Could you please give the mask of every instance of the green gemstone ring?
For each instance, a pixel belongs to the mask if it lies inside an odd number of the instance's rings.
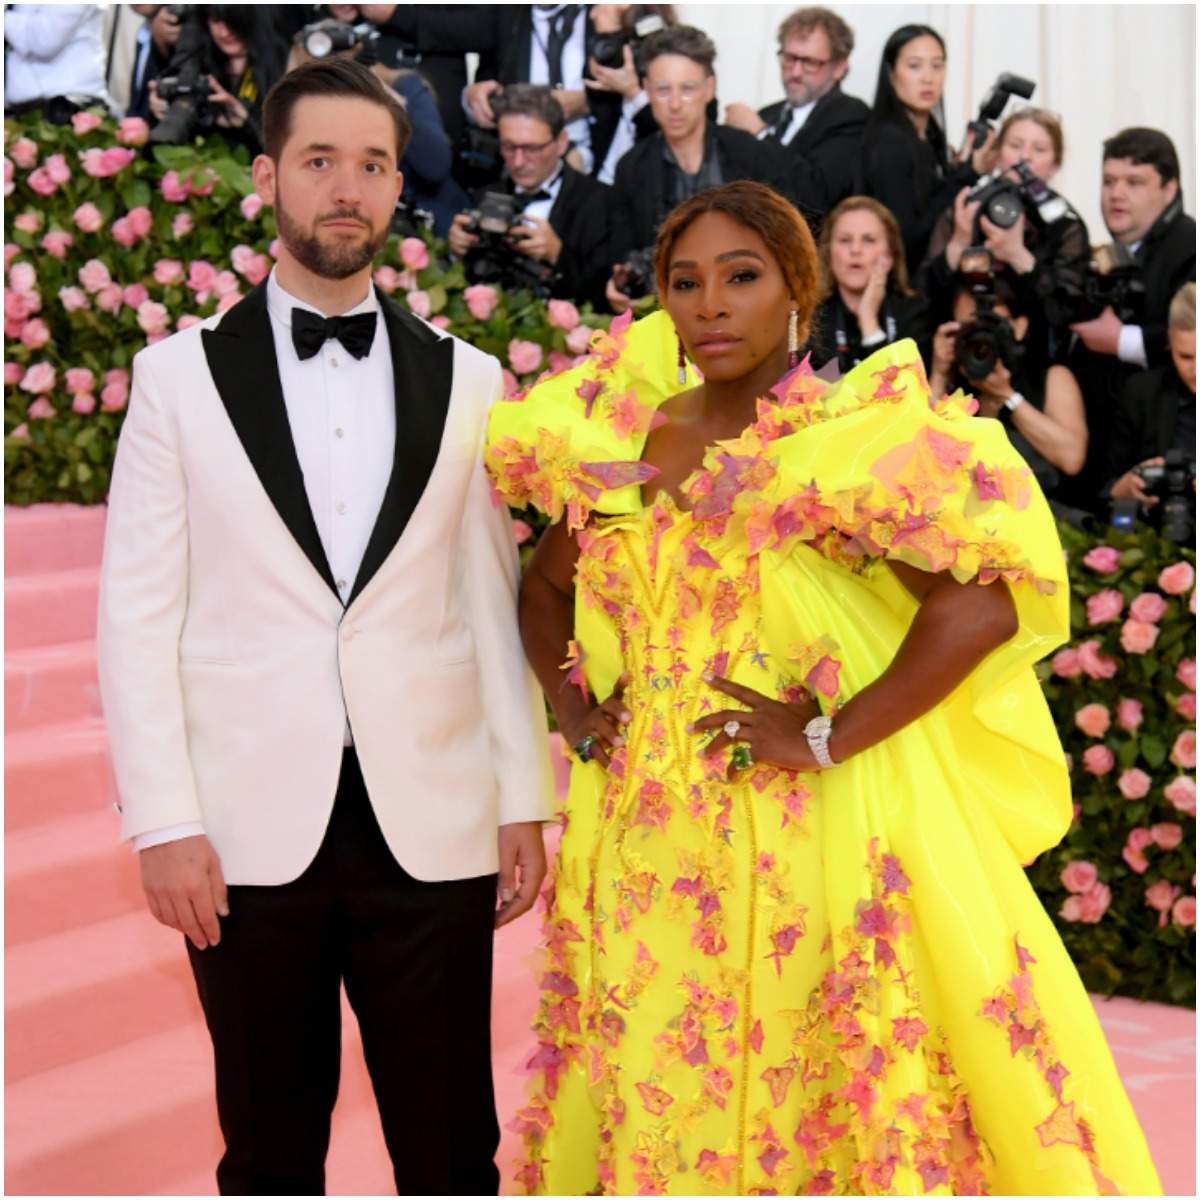
[[[573,748],[575,754],[581,763],[587,763],[591,761],[593,756],[593,747],[597,739],[594,735],[589,734],[580,739]]]
[[[732,749],[730,761],[734,768],[739,771],[749,770],[755,763],[749,746],[741,742]]]

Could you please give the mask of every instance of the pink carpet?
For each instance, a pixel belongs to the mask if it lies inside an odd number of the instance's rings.
[[[212,1099],[211,1052],[178,935],[157,925],[143,909],[135,861],[118,845],[112,783],[98,701],[92,641],[103,511],[41,506],[6,512],[5,700],[6,760],[5,1192],[31,1195],[212,1194],[220,1140]],[[1195,1195],[1195,1023],[1192,1011],[1161,1005],[1096,999],[1097,1008],[1169,1195]],[[342,1090],[336,1110],[328,1176],[330,1194],[390,1194],[394,1189],[352,1016],[347,1012]],[[528,917],[497,935],[494,1027],[496,1083],[502,1122],[522,1103],[525,1082],[520,1068],[530,1049],[528,1026],[535,999],[531,964],[538,929]],[[505,1131],[500,1154],[506,1186],[516,1151],[516,1138]]]

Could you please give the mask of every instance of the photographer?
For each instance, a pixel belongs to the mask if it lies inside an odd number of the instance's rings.
[[[141,4],[130,6],[133,11],[144,18],[142,26],[137,30],[135,58],[130,77],[129,100],[125,115],[140,117],[149,122],[152,117],[149,102],[151,94],[149,84],[165,72],[178,41],[181,28],[180,18],[185,6]]]
[[[260,117],[266,94],[283,73],[288,46],[280,41],[271,12],[261,6],[239,5],[192,6],[182,25],[174,54],[164,73],[150,83],[150,109],[157,123],[151,134],[151,141],[175,145],[191,142],[195,136],[216,131],[232,146],[244,145],[252,156],[262,151]]]
[[[1003,277],[990,277],[990,266],[985,258],[983,267],[972,266],[970,279],[961,281],[953,304],[954,319],[938,327],[934,337],[930,378],[931,393],[937,397],[961,388],[979,401],[978,416],[999,419],[1048,498],[1061,499],[1062,480],[1080,472],[1087,454],[1088,430],[1080,386],[1068,368],[1060,364],[1049,365],[1026,340],[1030,319],[1020,311],[1016,293]]]
[[[615,210],[613,218],[615,263],[605,294],[616,313],[629,309],[633,295],[643,295],[654,279],[648,265],[647,248],[652,246],[660,223],[673,208],[701,190],[740,179],[752,179],[768,184],[791,199],[791,165],[786,151],[769,142],[761,142],[743,131],[710,123],[706,110],[715,93],[715,46],[704,32],[688,26],[675,26],[651,35],[643,44],[643,80],[658,132],[636,144],[619,162],[613,190]]]
[[[1055,115],[1039,108],[1025,107],[1013,111],[1002,123],[997,137],[995,169],[1003,174],[973,189],[964,187],[935,225],[920,278],[922,287],[938,315],[948,315],[953,299],[955,279],[964,250],[981,244],[991,252],[998,277],[1006,279],[1018,296],[1021,309],[1031,315],[1030,341],[1055,362],[1065,358],[1069,333],[1067,326],[1076,316],[1084,291],[1090,255],[1086,225],[1075,211],[1046,189],[1035,194],[1023,182],[1017,165],[1023,162],[1035,178],[1048,185],[1062,165],[1064,145],[1062,127]],[[1011,224],[1003,228],[990,218],[983,205],[1020,210]],[[986,191],[986,198],[975,198],[980,191]]]
[[[726,108],[726,123],[760,138],[768,138],[793,153],[798,196],[808,197],[811,208],[824,214],[853,192],[863,135],[870,110],[863,101],[842,93],[840,85],[848,72],[855,33],[837,14],[825,8],[811,7],[796,10],[786,17],[778,29],[778,60],[786,99],[757,111],[740,102]]]
[[[506,190],[515,198],[514,221],[507,233],[507,244],[516,255],[553,269],[554,280],[548,287],[552,296],[603,305],[604,283],[611,261],[608,189],[572,168],[564,159],[569,143],[562,109],[548,88],[531,85],[509,85],[496,101],[501,155],[506,167]],[[449,243],[452,253],[470,261],[482,242],[471,213],[459,213],[450,226]]]
[[[909,337],[917,342],[924,364],[929,365],[931,327],[927,302],[909,286],[900,229],[892,213],[869,197],[850,197],[838,204],[825,220],[818,243],[822,274],[819,304],[813,322],[814,333],[810,344],[814,368],[836,358],[840,373],[845,373],[880,347]]]
[[[1146,479],[1161,475],[1169,451],[1176,450],[1193,463],[1191,470],[1193,481],[1196,438],[1196,284],[1190,283],[1182,287],[1171,302],[1168,315],[1169,362],[1134,375],[1127,382],[1114,415],[1107,474],[1111,481],[1103,491],[1109,500],[1136,500],[1145,516],[1161,504],[1161,491]],[[1194,487],[1190,492],[1193,531],[1195,499]]]

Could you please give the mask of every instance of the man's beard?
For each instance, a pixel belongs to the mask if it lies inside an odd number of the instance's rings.
[[[306,232],[301,225],[290,217],[277,189],[275,208],[277,231],[283,245],[299,263],[313,274],[323,278],[338,280],[348,278],[369,266],[384,246],[390,231],[386,228],[377,236],[373,226],[364,215],[351,209],[338,208],[315,218],[312,232]],[[338,241],[331,244],[320,240],[316,230],[320,223],[339,219],[360,220],[366,228],[367,236],[366,241],[355,243]]]

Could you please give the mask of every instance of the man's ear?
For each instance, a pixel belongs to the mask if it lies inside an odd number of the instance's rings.
[[[252,178],[256,192],[264,204],[273,206],[275,202],[276,186],[276,167],[274,162],[267,154],[259,154],[252,163]]]
[[[840,83],[845,77],[848,72],[850,64],[848,58],[835,63],[832,68],[832,75],[835,83]]]
[[[706,105],[713,100],[715,96],[716,80],[715,74],[710,74],[706,80],[705,99]]]

